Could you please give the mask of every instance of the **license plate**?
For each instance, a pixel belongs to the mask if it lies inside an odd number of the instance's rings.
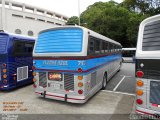
[[[60,84],[54,83],[50,83],[51,87],[54,89],[60,89]]]

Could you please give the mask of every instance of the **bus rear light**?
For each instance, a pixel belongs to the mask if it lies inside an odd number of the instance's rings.
[[[137,104],[142,105],[143,103],[144,102],[140,99],[137,99],[136,102]]]
[[[142,87],[143,85],[143,81],[142,80],[138,80],[137,82],[137,86]]]
[[[82,68],[78,68],[78,72],[83,72]]]
[[[13,77],[13,80],[16,80],[16,77]]]
[[[79,82],[78,85],[78,87],[83,87],[83,83],[81,82]]]
[[[78,90],[78,92],[79,94],[83,94],[83,90]]]
[[[32,66],[32,70],[35,70],[36,69],[35,66]]]
[[[33,78],[33,82],[36,82],[36,78]]]
[[[78,80],[82,80],[83,78],[83,76],[78,76]]]
[[[37,85],[33,84],[33,87],[36,88],[37,88]]]
[[[3,83],[6,84],[9,82],[7,80],[3,80]]]
[[[6,68],[7,66],[7,64],[3,63],[2,66]]]
[[[145,74],[141,71],[137,71],[136,75],[138,75],[136,76],[142,78],[144,75]]]
[[[34,75],[32,76],[36,76],[36,72],[31,73]]]
[[[3,78],[6,79],[7,77],[6,73],[5,75],[4,73]]]
[[[3,69],[3,73],[6,73],[7,71],[7,69]]]
[[[143,91],[141,90],[137,90],[137,95],[142,96],[143,95]]]

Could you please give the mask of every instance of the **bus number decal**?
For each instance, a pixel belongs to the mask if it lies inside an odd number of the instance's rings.
[[[86,65],[85,61],[78,61],[78,66],[82,66]]]

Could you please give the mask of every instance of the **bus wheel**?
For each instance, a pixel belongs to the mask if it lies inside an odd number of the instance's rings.
[[[107,73],[105,73],[103,77],[102,88],[103,91],[106,87],[107,81]]]

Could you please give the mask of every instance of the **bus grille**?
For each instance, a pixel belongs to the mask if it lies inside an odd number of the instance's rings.
[[[151,51],[160,50],[160,21],[155,21],[153,22],[152,22],[146,25],[144,29],[143,38],[143,45],[142,47],[143,51]]]
[[[91,88],[93,88],[96,84],[96,80],[97,72],[95,72],[91,74]]]
[[[74,74],[64,74],[64,89],[66,90],[70,90],[74,91]]]
[[[160,94],[159,96],[160,90],[160,82],[155,81],[151,81],[150,84],[150,103],[156,104],[160,105]]]
[[[23,80],[28,78],[28,66],[24,66],[26,67],[21,67],[17,68],[17,81]]]
[[[47,83],[46,72],[39,72],[39,86],[46,87],[47,87]]]

